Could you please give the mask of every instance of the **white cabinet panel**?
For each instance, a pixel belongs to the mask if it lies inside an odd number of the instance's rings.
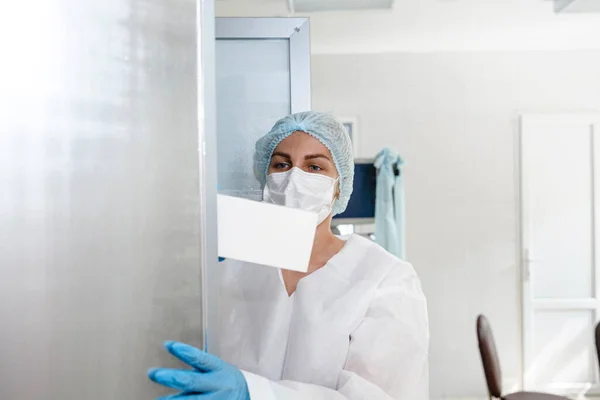
[[[588,298],[592,296],[593,286],[593,258],[592,157],[592,133],[589,125],[557,124],[529,132],[526,138],[528,155],[525,166],[528,172],[528,189],[530,230],[529,231],[529,256],[531,260],[531,271],[535,278],[533,282],[533,295],[537,298]]]
[[[595,351],[593,343],[594,320],[592,311],[578,311],[562,310],[560,311],[545,311],[536,313],[534,321],[535,342],[533,357],[533,364],[527,372],[540,387],[545,386],[551,387],[554,383],[561,382],[584,383],[591,382],[595,379],[594,372],[596,368]]]

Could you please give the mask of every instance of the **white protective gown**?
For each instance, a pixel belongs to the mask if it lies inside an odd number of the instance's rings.
[[[252,400],[294,400],[298,399],[333,400],[428,400],[428,352],[429,336],[426,303],[417,275],[411,265],[396,258],[368,239],[352,234],[341,250],[325,266],[300,280],[295,293],[289,297],[278,269],[229,260],[223,263],[220,305],[222,323],[219,334],[220,357],[244,371]]]

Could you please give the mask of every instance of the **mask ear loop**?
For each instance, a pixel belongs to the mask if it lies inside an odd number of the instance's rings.
[[[323,206],[319,212],[323,210],[323,208],[327,207],[330,208],[330,213],[334,212],[333,211],[333,206],[335,202],[335,201],[339,199],[339,189],[337,195],[333,197],[332,201],[327,205],[323,205]],[[335,186],[339,181],[339,175],[334,181],[331,186]]]
[[[336,186],[337,184],[337,192],[333,199],[331,204],[329,205],[333,206],[333,203],[337,200],[338,200],[340,195],[339,182],[340,178],[338,174],[338,177],[334,180],[333,185]]]

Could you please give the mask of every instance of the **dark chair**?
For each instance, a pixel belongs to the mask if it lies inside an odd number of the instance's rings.
[[[480,353],[487,384],[490,399],[495,398],[505,400],[568,400],[568,398],[550,394],[530,392],[519,392],[503,395],[502,392],[501,379],[502,381],[500,365],[494,340],[489,322],[485,316],[481,315],[477,317],[477,333]],[[599,331],[596,331],[597,339]]]

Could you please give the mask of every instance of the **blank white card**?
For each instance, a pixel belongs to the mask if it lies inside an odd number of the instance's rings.
[[[303,272],[307,272],[310,257],[314,240],[318,217],[316,213],[240,198],[223,195],[218,195],[218,253],[220,257],[233,259],[285,269]]]

